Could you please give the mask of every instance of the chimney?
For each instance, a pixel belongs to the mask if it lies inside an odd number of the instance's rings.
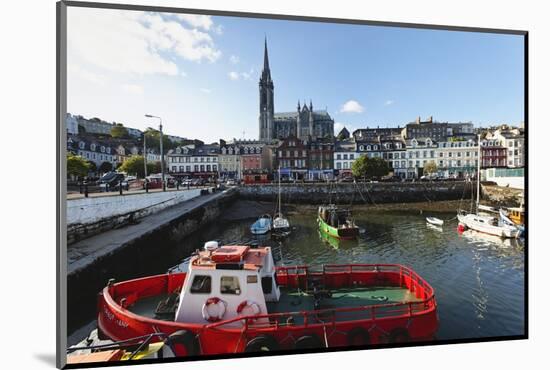
[[[420,124],[421,117],[419,115],[416,120],[416,123],[419,124]]]
[[[430,116],[428,120],[429,123],[432,123],[433,121],[433,116]]]

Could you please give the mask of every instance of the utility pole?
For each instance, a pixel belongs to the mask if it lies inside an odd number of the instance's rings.
[[[144,180],[147,176],[147,158],[146,139],[146,134],[144,131],[143,136],[143,148],[144,166]]]
[[[163,140],[163,134],[162,127],[163,129],[162,122],[162,118],[160,117],[148,114],[145,114],[145,117],[151,118],[155,118],[159,119],[160,142],[161,165],[162,183],[163,191],[166,191],[165,175],[164,162]]]

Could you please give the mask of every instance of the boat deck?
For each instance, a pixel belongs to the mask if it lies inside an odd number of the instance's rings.
[[[344,308],[355,308],[367,306],[414,302],[422,301],[413,294],[406,287],[375,287],[348,289],[338,289],[337,291],[331,292],[330,296],[325,296],[319,299],[317,309],[315,306],[315,297],[303,291],[295,290],[290,291],[281,287],[281,296],[279,302],[271,302],[267,303],[269,313],[295,313],[304,311],[325,310]],[[371,310],[357,310],[349,312],[338,312],[336,315],[336,321],[351,320],[355,320],[369,318],[371,314]],[[294,324],[299,324],[303,322],[303,315],[292,315]],[[383,313],[384,309],[378,309],[377,314]],[[283,322],[286,320],[284,317],[279,321]],[[391,309],[387,309],[388,315]]]
[[[286,323],[291,316],[293,324],[303,324],[304,316],[299,312],[321,310],[327,310],[343,308],[354,308],[368,306],[422,301],[406,288],[400,287],[389,287],[366,287],[335,290],[318,299],[318,305],[316,309],[314,295],[301,290],[282,288],[279,302],[267,302],[268,314],[289,313],[278,319],[280,323]],[[169,314],[163,317],[154,317],[158,303],[166,299],[169,295],[160,295],[139,300],[133,304],[130,310],[134,313],[142,316],[169,321],[173,320],[173,314]],[[369,309],[336,313],[335,321],[356,320],[370,318],[372,313]],[[391,315],[395,308],[377,308],[377,316]]]

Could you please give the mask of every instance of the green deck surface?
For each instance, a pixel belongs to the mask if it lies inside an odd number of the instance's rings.
[[[408,289],[399,287],[370,287],[368,288],[344,289],[339,289],[333,292],[331,297],[321,298],[318,310],[357,307],[419,301]],[[278,313],[308,311],[314,311],[314,296],[305,292],[296,290],[290,291],[282,287],[280,301],[267,303],[269,313]],[[346,312],[336,313],[336,321],[365,319],[370,318],[371,310],[361,310],[363,311]],[[293,315],[294,324],[301,324],[303,321],[303,315]],[[385,311],[389,315],[390,310],[379,309],[377,313],[383,315]],[[281,322],[287,321],[285,318],[281,318]]]

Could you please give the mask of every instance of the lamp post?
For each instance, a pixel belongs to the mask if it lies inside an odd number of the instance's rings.
[[[147,158],[146,141],[146,134],[144,131],[143,136],[143,147],[144,165],[144,179],[146,179],[147,175]]]
[[[156,116],[148,114],[145,114],[145,117],[151,118],[155,118],[159,119],[160,142],[161,166],[162,182],[163,191],[166,191],[165,175],[164,162],[163,141],[162,121],[161,117]]]

